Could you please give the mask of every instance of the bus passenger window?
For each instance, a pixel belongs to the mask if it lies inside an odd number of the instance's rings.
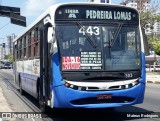
[[[35,35],[34,30],[32,30],[31,35],[31,57],[34,57],[34,33]]]

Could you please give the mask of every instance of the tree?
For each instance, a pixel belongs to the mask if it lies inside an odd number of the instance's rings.
[[[151,50],[154,50],[157,55],[160,55],[160,35],[157,35],[153,33],[152,34],[147,36],[147,39]]]
[[[10,60],[8,61],[12,63],[13,61],[13,55],[11,54],[9,55],[5,55],[5,59],[8,60]]]
[[[157,35],[157,34],[153,32],[154,26],[154,25],[156,22],[160,22],[160,14],[157,14],[157,12],[160,8],[160,3],[156,2],[152,5],[152,6],[150,10],[141,12],[140,15],[140,19],[141,27],[146,30],[147,29],[149,28],[152,32],[151,35],[148,35],[147,38],[149,44],[152,50],[153,50],[157,53],[156,54],[160,55],[160,37],[159,37],[160,35]]]
[[[157,14],[157,12],[160,8],[160,3],[156,2],[157,3],[154,3],[150,9],[151,10],[143,11],[140,13],[140,18],[141,28],[142,26],[145,30],[146,29],[148,28],[153,29],[153,25],[154,27],[155,22],[160,22],[160,14]]]
[[[160,55],[160,38],[155,38],[155,43],[153,45],[154,50],[157,55]]]

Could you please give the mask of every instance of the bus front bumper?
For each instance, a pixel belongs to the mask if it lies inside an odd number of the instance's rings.
[[[68,88],[63,85],[62,86],[54,87],[54,94],[53,103],[54,101],[53,107],[58,108],[104,108],[117,107],[127,105],[131,105],[138,104],[143,102],[145,89],[145,84],[143,83],[139,83],[139,84],[131,88],[121,90],[103,91],[81,91]]]

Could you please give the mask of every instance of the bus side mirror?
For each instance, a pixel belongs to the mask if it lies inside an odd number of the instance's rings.
[[[54,32],[53,27],[48,27],[48,34],[47,39],[48,37],[48,43],[54,43],[55,41],[55,36]]]
[[[145,56],[151,55],[150,54],[149,49],[149,45],[147,40],[147,36],[146,36],[144,28],[141,27],[143,39],[144,46]]]

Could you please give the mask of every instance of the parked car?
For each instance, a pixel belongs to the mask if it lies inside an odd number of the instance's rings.
[[[13,64],[10,64],[10,69],[14,68],[13,67]]]
[[[3,68],[6,69],[11,69],[11,64],[9,62],[5,62],[7,63],[4,63]]]

